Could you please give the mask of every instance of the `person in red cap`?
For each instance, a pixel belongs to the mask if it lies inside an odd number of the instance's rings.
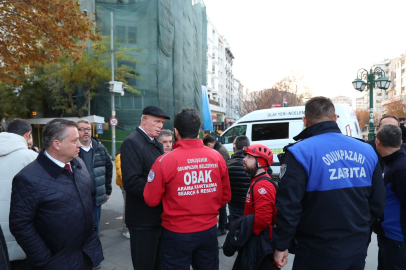
[[[243,161],[243,167],[252,180],[247,193],[244,212],[244,216],[255,214],[253,230],[254,234],[258,235],[265,229],[269,230],[270,239],[272,237],[272,227],[276,222],[275,217],[276,211],[275,202],[276,188],[271,182],[271,177],[267,172],[269,168],[273,163],[273,153],[267,146],[259,144],[255,144],[244,148],[245,157]],[[273,258],[268,256],[263,259],[263,261],[258,269],[273,269]]]
[[[220,208],[228,203],[231,198],[231,192],[227,167],[225,162],[220,153],[208,147],[203,146],[202,140],[197,138],[201,124],[199,113],[193,109],[184,109],[174,117],[174,134],[177,141],[173,146],[173,150],[159,157],[153,165],[148,176],[148,180],[143,193],[146,204],[152,207],[162,203],[163,207],[162,220],[162,233],[161,270],[180,269],[189,269],[192,264],[193,269],[208,270],[219,270],[219,253],[217,235],[217,216]]]

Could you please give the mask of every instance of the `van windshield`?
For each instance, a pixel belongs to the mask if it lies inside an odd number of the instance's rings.
[[[272,140],[283,139],[288,139],[289,137],[289,122],[286,122],[282,123],[273,123],[253,124],[252,127],[252,141]]]
[[[247,126],[245,125],[238,125],[240,126],[236,126],[230,129],[221,136],[221,142],[222,144],[226,144],[233,143],[234,139],[238,136],[242,135],[246,135],[246,130]]]

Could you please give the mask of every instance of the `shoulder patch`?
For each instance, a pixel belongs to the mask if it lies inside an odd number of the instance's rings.
[[[267,193],[268,192],[264,189],[266,188],[262,188],[258,189],[259,194],[263,195]]]
[[[280,171],[279,178],[281,179],[284,175],[286,172],[287,166],[286,164],[282,164],[280,167]]]
[[[151,182],[153,181],[155,177],[155,173],[154,170],[151,169],[148,175],[148,180],[146,181]]]

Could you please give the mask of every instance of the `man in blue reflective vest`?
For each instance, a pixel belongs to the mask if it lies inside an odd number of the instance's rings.
[[[379,252],[379,256],[378,263],[381,268],[377,269],[406,269],[406,170],[405,166],[406,162],[406,154],[405,150],[401,148],[402,142],[402,131],[399,127],[392,125],[385,125],[377,132],[376,145],[378,152],[382,155],[382,159],[385,163],[384,174],[384,183],[386,190],[386,203],[383,218],[380,219],[381,223],[380,225],[383,232],[378,234]]]
[[[275,262],[282,267],[287,263],[288,249],[293,238],[297,239],[298,245],[293,266],[294,270],[302,269],[357,270],[364,269],[371,224],[383,213],[385,198],[385,191],[382,179],[382,173],[375,150],[369,145],[355,139],[342,134],[336,122],[337,118],[334,106],[330,99],[323,97],[314,97],[306,103],[303,121],[306,127],[295,139],[297,143],[288,147],[284,159],[280,174],[281,182],[276,198],[276,225],[273,231],[273,238],[275,245]]]

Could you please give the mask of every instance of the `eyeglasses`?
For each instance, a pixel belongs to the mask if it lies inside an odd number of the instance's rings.
[[[86,128],[81,128],[77,129],[82,132],[85,131],[87,131],[89,132],[93,129],[89,128],[84,129]]]

